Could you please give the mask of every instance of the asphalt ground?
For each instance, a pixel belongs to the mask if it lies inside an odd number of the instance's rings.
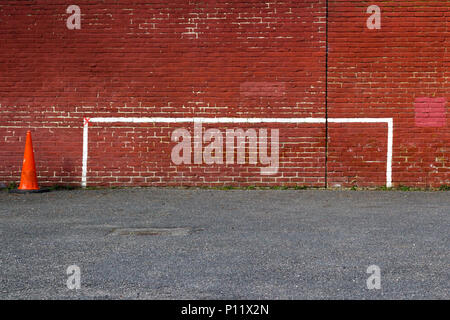
[[[450,192],[286,190],[219,190],[163,188],[134,188],[130,189],[69,190],[23,195],[0,191],[0,299],[449,299]],[[73,264],[80,268],[80,289],[69,290],[67,268]],[[367,279],[372,276],[366,271],[370,265],[378,265],[380,272],[380,289],[367,289]]]

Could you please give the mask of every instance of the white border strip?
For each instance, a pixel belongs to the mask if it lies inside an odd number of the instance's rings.
[[[155,117],[130,118],[122,117],[113,117],[109,118],[99,117],[97,118],[84,118],[83,135],[83,147],[82,170],[82,187],[87,187],[87,170],[88,148],[88,130],[89,122],[96,123],[326,123],[326,118],[226,118],[205,118],[197,117],[177,118]],[[393,139],[393,118],[329,118],[327,122],[334,123],[388,123],[387,164],[386,173],[386,187],[392,187],[392,161]]]
[[[92,118],[89,120],[90,122],[113,123],[326,123],[325,118],[226,118],[228,117],[220,118],[208,118],[194,117],[182,118],[146,117],[140,118]]]
[[[87,169],[88,149],[88,132],[89,120],[90,119],[86,118],[82,121],[84,121],[83,132],[83,143],[82,164],[82,186],[86,188],[87,176]]]

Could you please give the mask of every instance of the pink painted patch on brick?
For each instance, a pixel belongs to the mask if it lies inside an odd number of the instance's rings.
[[[279,97],[284,96],[285,92],[285,82],[245,82],[240,84],[240,90],[241,96],[252,97]]]
[[[439,98],[432,98],[422,97],[420,98],[416,98],[414,103],[415,109],[415,122],[416,126],[421,127],[441,127],[446,125],[446,98],[441,97]]]

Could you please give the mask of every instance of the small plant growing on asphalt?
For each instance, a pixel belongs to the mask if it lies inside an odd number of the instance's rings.
[[[8,191],[9,190],[17,189],[17,185],[16,182],[10,182],[7,187]]]

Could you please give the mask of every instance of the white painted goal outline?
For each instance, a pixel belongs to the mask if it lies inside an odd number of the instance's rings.
[[[219,118],[206,118],[198,117],[176,118],[154,117],[138,117],[140,118],[115,117],[107,118],[101,117],[95,118],[84,118],[83,135],[82,171],[82,187],[87,187],[87,171],[88,149],[88,132],[89,122],[96,123],[326,123],[326,118],[229,118],[225,117]],[[386,187],[392,187],[392,161],[393,139],[393,118],[328,118],[328,123],[387,123],[388,127],[387,155],[386,176]]]

